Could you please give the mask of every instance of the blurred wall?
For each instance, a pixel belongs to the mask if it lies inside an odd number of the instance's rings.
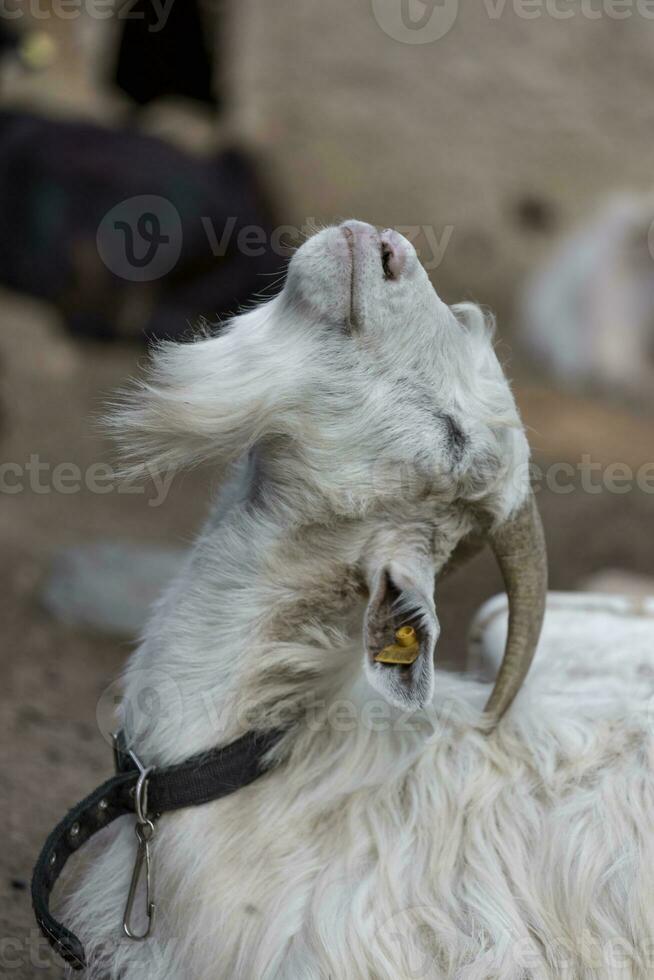
[[[507,315],[518,280],[548,249],[550,239],[582,217],[606,191],[622,186],[651,187],[651,144],[654,119],[654,5],[623,0],[515,0],[441,0],[437,5],[407,0],[411,15],[457,16],[448,33],[430,43],[404,43],[384,31],[397,34],[399,0],[275,0],[271,3],[241,0],[228,6],[230,43],[226,47],[235,127],[263,152],[275,184],[287,195],[287,219],[300,224],[310,215],[320,219],[354,215],[381,224],[430,225],[441,243],[449,225],[452,233],[441,264],[431,272],[445,299],[475,298]],[[421,31],[403,31],[415,41]]]

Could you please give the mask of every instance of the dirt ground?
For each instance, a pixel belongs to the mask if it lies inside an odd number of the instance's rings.
[[[106,537],[174,543],[188,542],[204,513],[211,484],[210,472],[178,478],[163,506],[153,507],[147,495],[41,492],[35,487],[0,498],[0,613],[3,633],[0,708],[4,731],[0,784],[5,840],[0,857],[0,917],[3,975],[23,979],[63,975],[40,944],[30,915],[29,878],[37,852],[47,833],[66,810],[110,773],[110,752],[97,727],[95,713],[99,697],[120,670],[131,644],[54,622],[39,604],[40,589],[53,555],[61,546]],[[133,372],[142,353],[135,349],[77,345],[65,336],[47,307],[6,292],[0,295],[1,343],[2,459],[25,465],[34,454],[49,467],[68,461],[83,469],[110,456],[93,423],[105,395]],[[654,496],[643,492],[555,493],[545,488],[539,494],[548,535],[552,588],[570,589],[591,573],[610,566],[654,576],[651,530],[654,517]],[[526,385],[517,389],[538,463],[580,459],[584,451],[600,462],[625,461],[635,467],[652,453],[652,419],[577,398],[570,398]],[[490,557],[485,554],[444,584],[438,601],[443,630],[440,646],[442,662],[461,664],[467,625],[476,607],[501,587]],[[47,472],[42,470],[42,485],[47,485]]]

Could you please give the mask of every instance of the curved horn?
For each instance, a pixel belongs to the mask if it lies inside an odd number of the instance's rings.
[[[518,513],[489,536],[489,542],[501,570],[508,598],[509,608],[508,634],[503,658],[494,687],[485,710],[495,721],[499,721],[515,697],[528,671],[538,643],[544,614],[547,589],[547,558],[542,524],[533,493],[530,492],[528,500]]]

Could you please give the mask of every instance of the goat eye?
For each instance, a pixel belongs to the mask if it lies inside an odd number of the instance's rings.
[[[393,253],[386,245],[382,243],[381,248],[381,258],[383,271],[385,279],[392,279],[393,275],[390,269],[389,263]]]

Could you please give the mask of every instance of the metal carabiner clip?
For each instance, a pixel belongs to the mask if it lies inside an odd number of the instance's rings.
[[[135,830],[138,840],[138,849],[123,918],[123,929],[125,934],[134,941],[139,941],[148,937],[154,924],[156,906],[150,899],[152,886],[149,844],[154,832],[154,824],[148,820],[143,823],[136,823]],[[131,924],[132,911],[137,889],[143,868],[145,864],[146,912],[148,921],[144,931],[139,934],[134,931]]]
[[[144,768],[134,752],[129,751],[140,771],[135,792],[135,806],[137,821],[134,829],[139,843],[123,918],[123,930],[127,937],[135,941],[141,941],[148,937],[154,925],[156,906],[151,900],[152,884],[150,853],[150,843],[154,835],[155,825],[147,816],[147,778],[154,767]],[[145,869],[146,907],[147,924],[143,933],[138,933],[133,930],[131,922],[134,901],[144,865]]]

